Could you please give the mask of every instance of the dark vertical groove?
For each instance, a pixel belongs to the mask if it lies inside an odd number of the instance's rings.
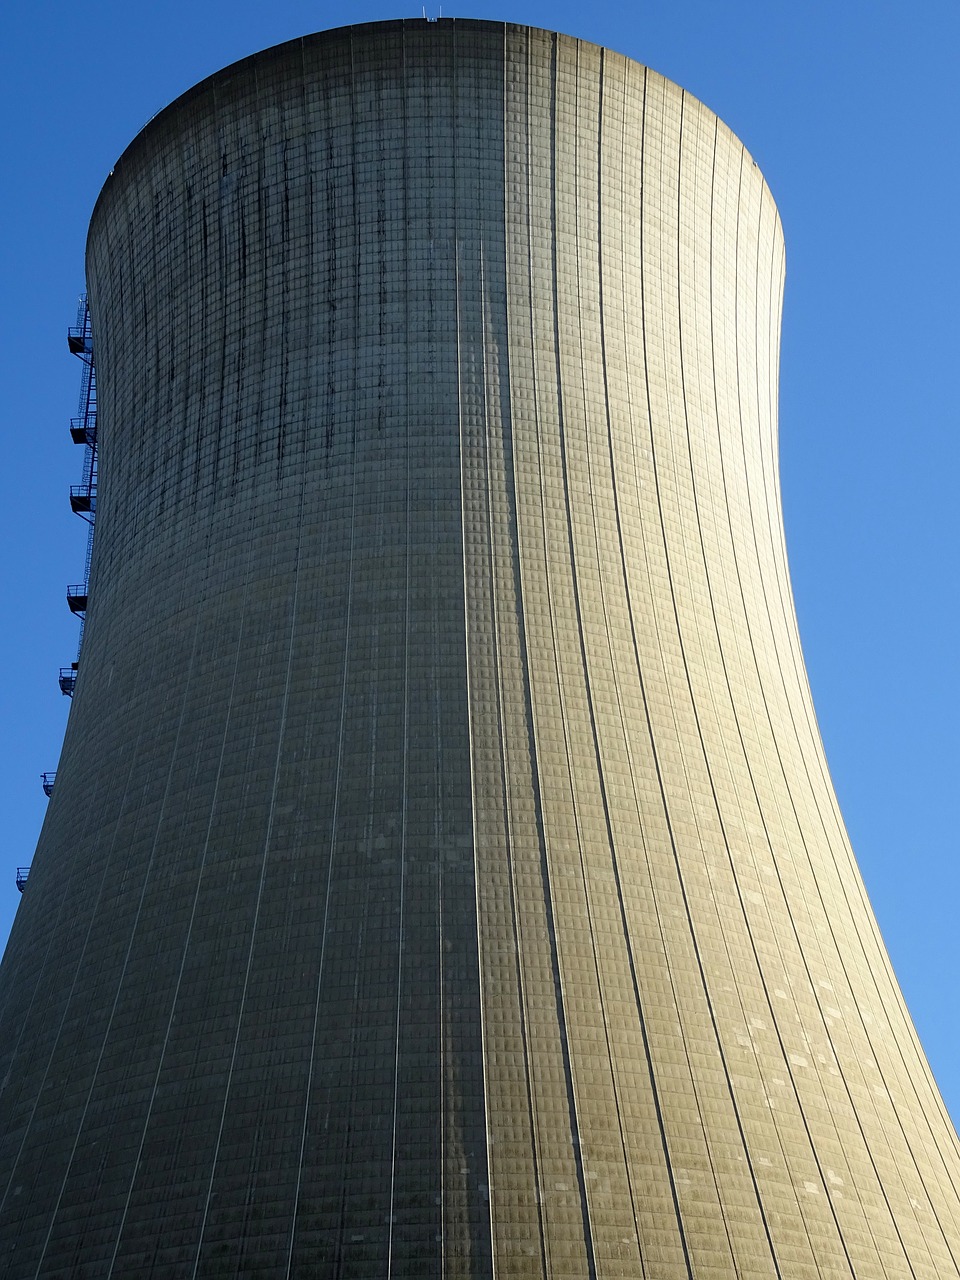
[[[559,954],[539,775],[539,765],[535,763],[534,784],[538,835],[554,984],[571,1135],[580,1199],[584,1241],[590,1280],[596,1280],[597,1270],[572,1069],[571,1054],[562,986]],[[554,33],[551,48],[550,155],[552,302],[555,373],[559,432],[563,436],[563,394],[560,366],[559,304],[557,249],[557,191],[556,147],[557,117],[557,86],[559,70],[558,38]],[[525,701],[528,716],[531,758],[537,762],[537,749],[529,675],[530,660],[525,637],[525,629],[521,626],[524,653]],[[512,499],[516,506],[516,493]]]
[[[640,1008],[634,961],[623,909],[623,896],[614,844],[606,782],[604,776],[584,630],[570,491],[570,473],[563,416],[561,411],[558,437],[566,519],[566,547],[570,568],[580,665],[583,678],[583,689],[589,716],[597,783],[601,797],[606,837],[619,898],[623,931],[645,1049],[649,1050],[644,1019]],[[573,798],[573,808],[580,848],[580,866],[588,917],[588,925],[613,1093],[627,1185],[630,1190],[632,1215],[643,1269],[641,1240],[636,1215],[636,1204],[624,1133],[621,1101],[610,1042],[610,1028],[597,949],[594,921],[584,857],[581,818],[577,801],[566,721],[564,716],[564,737]],[[584,320],[579,304],[583,294],[578,287],[578,330],[580,342],[581,389],[584,394],[584,420],[585,444],[589,459],[589,409],[585,400],[585,371],[583,347]],[[600,87],[598,105],[598,170],[601,152],[599,138],[603,125],[603,65],[601,52]],[[582,83],[579,63],[581,46],[577,43],[577,92],[576,113],[579,120],[581,114],[579,96]],[[578,286],[581,274],[581,235],[578,217],[576,230]],[[601,291],[599,290],[599,329],[602,335],[604,321]],[[600,189],[598,184],[598,254],[600,250]],[[578,146],[575,164],[576,180],[580,179]],[[602,578],[598,570],[598,588],[603,596]],[[556,258],[554,258],[554,277],[556,282]]]
[[[586,685],[597,770],[604,801],[604,816],[612,869],[617,891],[619,920],[628,961],[638,1022],[644,1047],[646,1070],[657,1121],[660,1142],[681,1246],[688,1276],[693,1280],[692,1265],[666,1131],[661,1097],[655,1071],[627,913],[621,873],[604,780],[592,692],[587,678]],[[602,217],[603,169],[602,133],[604,102],[603,89],[606,51],[602,49],[599,112],[601,134],[597,151],[597,198],[598,220],[597,267],[600,320],[599,329],[604,396],[604,413],[610,457],[611,487],[623,579],[631,622],[633,617],[625,570],[626,559],[618,491],[613,463],[613,447],[606,344],[606,318],[604,306],[603,263],[604,234]],[[587,673],[587,661],[577,577],[574,571],[573,578],[577,601],[578,632],[583,670]],[[575,565],[572,529],[568,518],[568,535],[571,563]],[[566,490],[567,470],[564,464],[564,481]]]
[[[483,993],[483,963],[479,924],[480,879],[476,833],[475,773],[471,721],[469,583],[467,572],[466,504],[464,500],[467,480],[463,419],[462,323],[463,319],[460,267],[461,224],[460,189],[462,174],[470,169],[461,164],[457,144],[462,129],[460,79],[455,73],[452,79],[453,111],[453,209],[456,342],[455,346],[459,459],[463,620],[463,699],[467,721],[467,751],[469,819],[472,847],[470,900],[457,902],[469,927],[457,941],[470,975],[466,992],[452,1002],[476,1011],[476,1029],[469,1044],[463,1032],[457,1046],[466,1061],[475,1056],[480,1068],[470,1076],[481,1097],[459,1099],[461,1115],[472,1108],[480,1139],[474,1151],[472,1126],[461,1120],[461,1137],[467,1165],[466,1218],[477,1280],[493,1280],[495,1254],[489,1138],[489,1094],[486,1071],[485,1013]],[[482,267],[478,303],[482,316],[485,311],[485,289],[482,268],[486,229],[481,223],[477,232]],[[480,423],[487,424],[485,379],[480,382],[481,400]],[[453,64],[456,72],[459,54],[458,30],[453,26]],[[505,51],[501,41],[499,85],[504,93]],[[443,1241],[442,1274],[447,1275],[448,1247]],[[505,226],[500,224],[500,242],[503,246],[505,272]],[[480,1199],[481,1171],[486,1189],[486,1203]],[[488,568],[492,589],[493,561],[491,549]],[[500,112],[501,147],[503,143],[503,108]],[[485,340],[480,348],[486,358]],[[466,1077],[465,1067],[461,1066],[462,1079]],[[486,435],[483,444],[486,459]]]
[[[514,942],[514,963],[523,1047],[525,1092],[531,1133],[535,1130],[533,1102],[530,1083],[529,1040],[526,1030],[525,1004],[519,931],[513,867],[515,855],[511,838],[502,669],[499,646],[494,642],[491,656],[494,667],[497,696],[497,732],[500,749],[499,773],[505,841],[505,858],[510,870],[511,923]],[[500,636],[496,600],[496,544],[491,497],[494,482],[490,472],[488,441],[486,435],[482,443],[484,463],[483,478],[488,589],[485,603],[487,616],[492,619],[495,640]],[[509,393],[505,375],[501,374],[505,407],[501,417],[504,445],[504,477],[503,492],[511,506],[510,547],[512,554],[515,597],[520,603],[518,542],[516,537],[515,494],[512,482]],[[538,1241],[544,1277],[549,1274],[547,1265],[538,1152],[534,1141],[532,1155],[537,1185]],[[489,1211],[485,1217],[489,1254],[485,1251],[480,1256],[492,1278],[493,1272],[493,1225]],[[490,1106],[484,1079],[484,1110]],[[482,418],[489,421],[485,397]],[[484,1158],[490,1168],[485,1142]]]

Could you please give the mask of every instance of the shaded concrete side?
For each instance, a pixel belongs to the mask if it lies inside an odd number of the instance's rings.
[[[89,263],[101,393],[101,496],[87,635],[57,790],[6,963],[4,1211],[4,1245],[19,1274],[162,1275],[438,1275],[487,1275],[490,1256],[463,610],[453,139],[482,113],[502,129],[502,40],[458,53],[479,63],[469,124],[458,125],[451,44],[420,23],[353,40],[348,32],[256,61],[255,74],[222,77],[144,137],[97,216]]]

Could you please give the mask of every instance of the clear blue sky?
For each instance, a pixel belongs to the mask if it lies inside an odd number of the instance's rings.
[[[644,61],[696,94],[731,126],[756,158],[776,197],[786,232],[788,275],[782,359],[781,443],[788,544],[809,675],[841,805],[901,983],[949,1106],[960,1120],[960,855],[958,835],[960,690],[957,673],[960,428],[960,176],[958,172],[960,7],[955,0],[808,0],[640,0],[636,3],[447,2],[443,15],[506,19],[567,31]],[[85,228],[97,192],[116,158],[149,117],[200,78],[245,55],[314,29],[421,13],[420,5],[173,0],[160,5],[42,0],[8,7],[0,23],[0,103],[3,198],[0,202],[0,259],[7,572],[2,648],[4,838],[0,863],[0,939],[16,910],[15,866],[30,862],[45,807],[38,775],[55,767],[69,703],[57,690],[57,671],[74,657],[78,626],[67,610],[63,588],[82,576],[85,528],[66,503],[83,459],[66,432],[78,391],[79,365],[66,351],[65,333],[82,287]]]

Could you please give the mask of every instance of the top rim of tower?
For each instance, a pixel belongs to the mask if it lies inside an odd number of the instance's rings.
[[[410,17],[343,25],[311,32],[261,49],[222,67],[199,80],[154,113],[126,145],[109,171],[99,191],[91,213],[88,231],[88,242],[100,210],[132,156],[176,114],[219,82],[256,69],[257,65],[308,45],[321,45],[357,35],[370,36],[397,30],[432,30],[439,33],[465,29],[494,31],[535,32],[585,47],[598,49],[645,69],[707,111],[743,150],[745,157],[758,172],[764,188],[777,208],[772,191],[757,162],[734,130],[711,108],[693,93],[640,60],[620,51],[574,35],[528,24],[466,17]]]

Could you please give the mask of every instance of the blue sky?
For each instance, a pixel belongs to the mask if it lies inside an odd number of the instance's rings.
[[[894,963],[947,1103],[960,1119],[960,930],[957,926],[960,684],[957,673],[960,428],[960,174],[958,170],[960,9],[955,0],[919,0],[911,7],[880,0],[687,0],[630,4],[448,3],[443,15],[504,19],[558,29],[620,50],[676,80],[716,111],[746,143],[772,187],[786,230],[788,273],[781,370],[781,449],[788,546],[809,675],[838,795]],[[78,626],[65,607],[64,587],[82,576],[85,525],[68,510],[67,493],[83,462],[67,431],[79,388],[79,365],[66,351],[65,333],[82,289],[85,228],[97,192],[117,156],[150,116],[199,79],[241,56],[312,30],[368,20],[421,15],[421,5],[173,0],[159,6],[39,0],[9,7],[0,22],[0,153],[5,190],[0,206],[0,361],[5,369],[2,414],[7,485],[7,594],[2,646],[2,769],[5,836],[0,864],[0,939],[16,911],[15,867],[30,862],[45,807],[38,775],[55,767],[69,703],[57,690],[57,671],[74,657]]]

